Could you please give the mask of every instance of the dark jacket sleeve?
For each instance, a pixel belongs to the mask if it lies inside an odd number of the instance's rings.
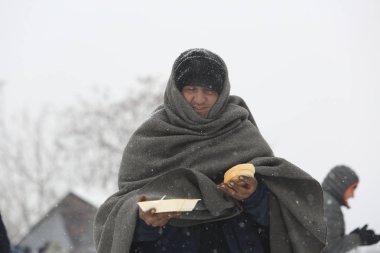
[[[265,226],[269,225],[269,207],[268,190],[264,183],[260,182],[260,180],[258,180],[258,185],[256,191],[248,198],[241,202],[245,213],[249,214],[253,219],[255,221],[259,224]]]
[[[3,253],[9,253],[10,251],[10,243],[7,234],[6,229],[4,225],[0,214],[0,252]]]

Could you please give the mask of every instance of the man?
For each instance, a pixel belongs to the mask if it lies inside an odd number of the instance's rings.
[[[322,186],[324,193],[324,205],[327,228],[327,246],[325,250],[326,253],[342,253],[347,252],[358,246],[376,244],[380,239],[380,235],[376,235],[373,230],[367,229],[367,225],[356,229],[349,234],[345,234],[345,224],[341,207],[342,206],[349,208],[348,199],[354,197],[354,192],[358,185],[359,179],[356,173],[351,168],[341,165],[332,168],[323,181]]]
[[[299,252],[318,253],[324,248],[325,232],[322,192],[319,183],[297,167],[282,159],[274,157],[270,148],[261,135],[247,106],[241,98],[229,95],[230,87],[227,68],[223,60],[215,54],[205,49],[192,49],[182,53],[174,63],[164,96],[164,104],[158,107],[150,118],[139,127],[130,139],[124,152],[119,173],[119,191],[112,196],[100,207],[95,220],[95,238],[98,253],[145,252],[249,252],[257,253],[272,252],[277,253]],[[163,195],[167,198],[196,198],[201,200],[193,211],[184,213],[173,212],[165,213],[156,213],[154,209],[144,212],[138,208],[137,201],[160,199]],[[242,163],[252,163],[256,169],[255,178],[241,177],[239,183],[223,183],[223,175],[229,168]]]

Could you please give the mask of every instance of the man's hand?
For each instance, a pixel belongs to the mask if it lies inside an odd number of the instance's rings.
[[[183,213],[179,212],[170,212],[156,213],[156,212],[155,208],[151,209],[146,212],[143,212],[140,208],[139,211],[139,217],[148,225],[155,227],[161,227],[165,225],[169,222],[170,219],[175,218],[181,215]],[[147,200],[145,196],[143,196],[138,200],[141,201],[145,201]]]
[[[256,190],[257,186],[257,181],[254,177],[250,177],[240,176],[239,178],[239,182],[231,181],[227,183],[222,183],[216,186],[220,189],[225,192],[225,193],[238,200],[242,200],[246,199],[252,195]]]

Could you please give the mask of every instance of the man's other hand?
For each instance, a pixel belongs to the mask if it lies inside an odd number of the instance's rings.
[[[230,181],[227,183],[222,183],[216,186],[221,190],[223,191],[230,196],[238,200],[242,200],[246,199],[252,195],[256,190],[257,186],[257,181],[254,177],[250,177],[240,176],[238,181]]]

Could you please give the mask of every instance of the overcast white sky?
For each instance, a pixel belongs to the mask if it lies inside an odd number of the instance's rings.
[[[190,0],[130,1],[70,0],[61,1],[39,0],[0,0],[0,80],[5,84],[2,104],[8,111],[16,112],[23,107],[36,110],[44,104],[63,105],[71,103],[94,84],[111,86],[116,92],[123,92],[139,77],[149,75],[159,76],[166,81],[176,57],[187,48],[202,47],[212,50],[222,57],[229,68],[232,93],[243,97],[248,103],[264,136],[272,146],[276,154],[296,164],[320,181],[332,166],[343,163],[352,166],[360,176],[361,182],[357,191],[357,198],[351,202],[352,208],[347,214],[346,221],[349,230],[368,223],[380,233],[380,207],[377,187],[380,179],[379,157],[380,125],[380,0],[298,0],[223,1]]]

